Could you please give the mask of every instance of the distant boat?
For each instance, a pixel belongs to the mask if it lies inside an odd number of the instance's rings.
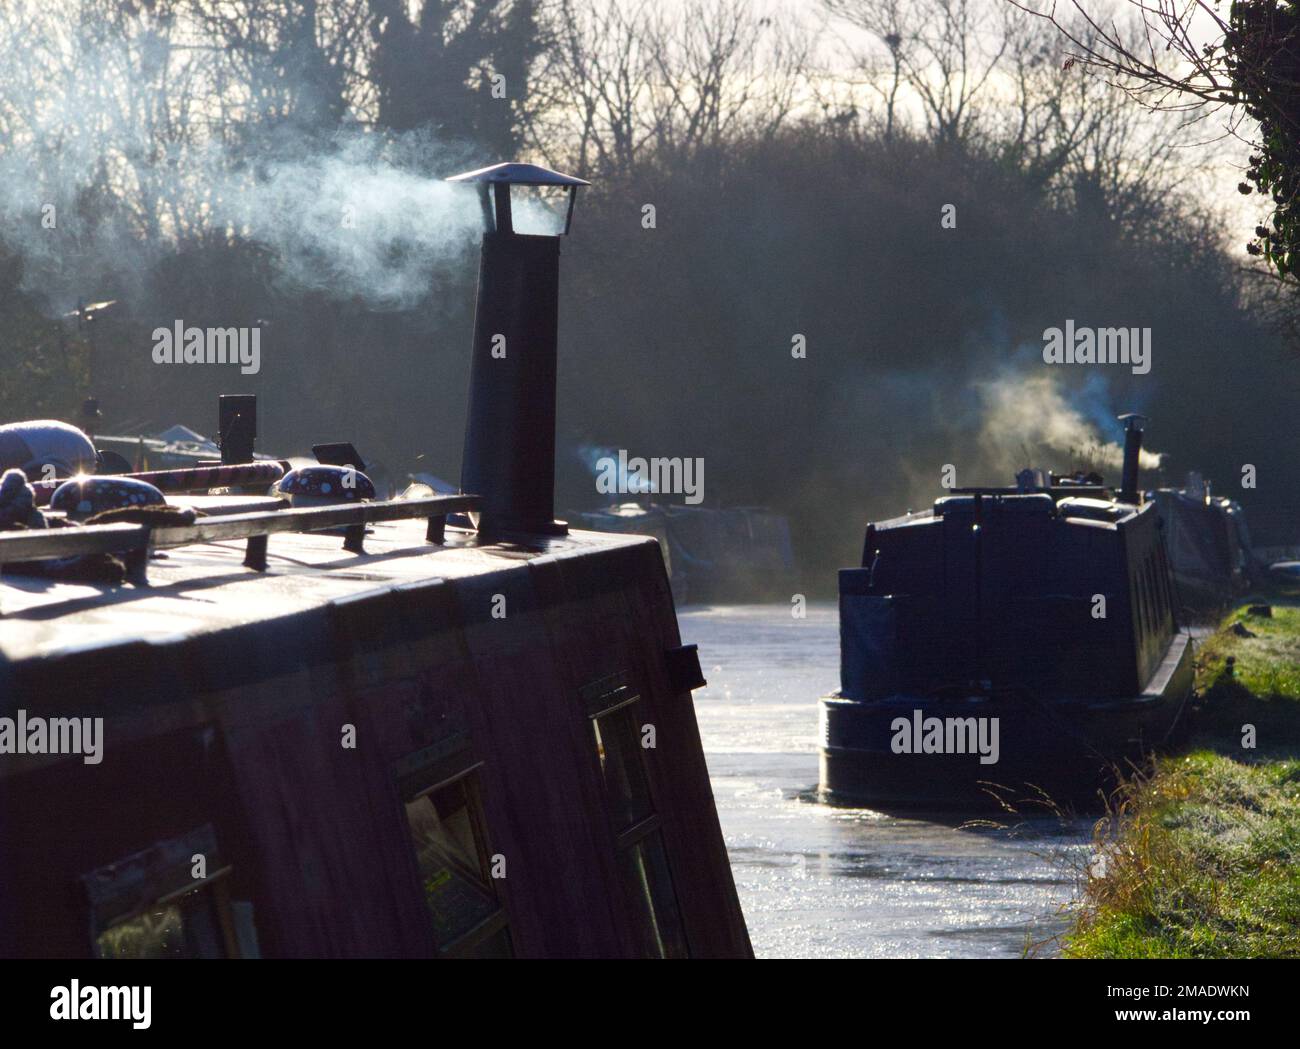
[[[796,572],[788,520],[783,515],[762,507],[722,508],[630,501],[597,510],[569,511],[565,517],[583,527],[599,531],[651,535],[659,541],[674,595],[679,603],[731,602],[788,599],[795,588]]]
[[[1244,511],[1238,502],[1211,494],[1209,485],[1193,472],[1182,489],[1158,489],[1150,493],[1164,523],[1164,529],[1179,606],[1185,617],[1213,614],[1247,591],[1255,574],[1255,563]]]
[[[996,795],[1051,797],[1060,802],[1093,799],[1112,765],[1136,758],[1171,736],[1191,690],[1193,672],[1190,636],[1179,631],[1169,560],[1155,504],[1139,502],[1135,471],[1141,430],[1130,428],[1125,481],[1117,497],[1095,477],[1022,476],[1016,488],[957,489],[927,509],[867,526],[862,566],[840,572],[841,690],[821,700],[821,790],[828,798],[896,808],[957,809],[994,805]]]

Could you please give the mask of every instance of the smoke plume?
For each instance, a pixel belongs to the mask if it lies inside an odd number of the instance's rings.
[[[1107,440],[1085,413],[1069,401],[1055,375],[1006,375],[979,386],[983,412],[977,443],[984,468],[1008,478],[1024,466],[1044,466],[1062,472],[1082,466],[1116,470],[1122,466],[1123,448],[1117,441]],[[1140,464],[1143,469],[1157,469],[1163,456],[1142,448]],[[1026,461],[1029,456],[1046,456],[1048,461]]]
[[[23,261],[22,286],[57,315],[73,309],[81,300],[117,295],[139,306],[150,302],[160,269],[178,249],[245,243],[262,249],[276,280],[292,290],[327,291],[341,299],[357,298],[371,308],[408,308],[427,298],[438,266],[456,259],[480,226],[480,210],[472,189],[443,184],[442,178],[472,165],[466,152],[423,132],[380,134],[354,124],[322,131],[275,119],[207,132],[198,115],[156,111],[174,103],[156,84],[133,81],[149,58],[146,36],[97,38],[71,29],[58,68],[37,73],[38,62],[17,55],[0,91],[0,216],[6,248]]]

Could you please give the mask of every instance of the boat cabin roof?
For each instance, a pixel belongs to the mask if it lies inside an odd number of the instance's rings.
[[[987,489],[955,489],[954,493],[936,500],[931,509],[911,511],[901,516],[874,523],[876,530],[921,526],[947,518],[1000,519],[1054,518],[1073,524],[1092,524],[1115,525],[1143,513],[1153,504],[1133,505],[1108,498],[1074,495],[1062,496],[1057,489],[1034,492],[991,488]]]
[[[363,554],[344,550],[341,531],[269,535],[264,572],[245,566],[247,539],[201,542],[150,551],[145,581],[114,586],[5,572],[0,578],[0,671],[6,663],[128,643],[168,643],[195,636],[292,616],[377,591],[492,575],[541,560],[566,559],[655,541],[641,536],[574,531],[560,537],[526,537],[485,543],[469,528],[446,527],[441,543],[427,540],[425,519],[374,522],[367,526]],[[260,509],[255,499],[235,497],[239,510]]]

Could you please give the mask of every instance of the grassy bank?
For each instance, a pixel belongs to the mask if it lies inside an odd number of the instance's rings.
[[[1300,957],[1300,601],[1272,598],[1272,618],[1249,614],[1245,605],[1233,612],[1197,654],[1197,701],[1192,711],[1190,752],[1159,759],[1148,773],[1129,779],[1115,796],[1110,817],[1099,824],[1096,860],[1087,872],[1079,914],[1063,948],[1067,957]],[[1254,748],[1246,746],[1246,725],[1254,725]]]

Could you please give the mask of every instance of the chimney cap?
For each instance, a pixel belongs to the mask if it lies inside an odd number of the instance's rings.
[[[444,181],[453,182],[497,183],[531,186],[589,186],[591,182],[537,165],[520,163],[501,163],[449,177]]]

